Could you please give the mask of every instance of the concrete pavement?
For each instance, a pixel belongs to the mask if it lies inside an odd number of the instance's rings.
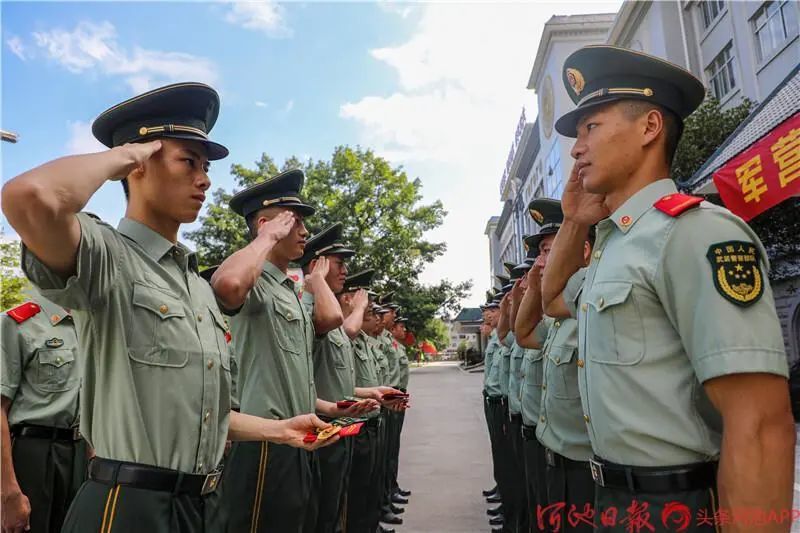
[[[483,375],[463,372],[456,364],[438,363],[412,369],[409,388],[412,398],[412,408],[407,412],[402,437],[399,474],[399,484],[413,493],[402,517],[405,524],[395,527],[399,533],[462,532],[489,531],[486,510],[487,506],[480,492],[492,485],[489,443],[484,418],[481,392]]]

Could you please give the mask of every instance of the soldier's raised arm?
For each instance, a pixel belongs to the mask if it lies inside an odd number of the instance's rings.
[[[2,190],[2,209],[10,225],[14,228],[29,251],[54,272],[64,279],[76,273],[77,253],[81,235],[81,230],[76,214],[82,210],[94,194],[106,181],[126,178],[130,173],[140,171],[142,164],[161,148],[161,140],[137,144],[127,144],[94,154],[78,155],[60,158],[23,173],[6,183]]]

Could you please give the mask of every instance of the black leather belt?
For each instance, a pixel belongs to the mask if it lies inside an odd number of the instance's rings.
[[[521,425],[522,423],[522,414],[510,413],[510,421]]]
[[[94,458],[89,466],[89,479],[107,485],[123,485],[148,490],[203,496],[216,490],[222,471],[216,471],[206,474],[190,474],[168,469],[133,463],[128,463],[99,458]]]
[[[381,417],[375,416],[377,417],[370,418],[366,423],[367,427],[379,427],[381,424]]]
[[[45,426],[22,424],[11,426],[10,433],[15,437],[39,438],[52,440],[75,441],[80,440],[81,436],[77,427],[73,428],[60,428]]]
[[[612,464],[596,458],[589,461],[593,479],[598,486],[626,490],[634,492],[665,493],[705,489],[716,486],[717,462],[710,462],[664,467],[640,467]]]
[[[529,426],[523,424],[522,429],[522,433],[524,440],[528,440],[528,441],[536,439],[536,426]]]
[[[545,456],[546,464],[551,467],[563,467],[567,469],[590,470],[590,464],[586,461],[576,461],[557,453],[550,449],[545,447]]]
[[[495,405],[502,405],[502,397],[500,396],[486,396],[486,400],[488,404]]]

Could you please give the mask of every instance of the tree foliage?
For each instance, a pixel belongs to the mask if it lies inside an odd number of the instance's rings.
[[[29,287],[29,283],[19,270],[20,246],[19,242],[15,241],[13,242],[0,243],[0,310],[6,310],[16,306],[24,302],[27,298],[25,292]]]
[[[456,312],[461,299],[465,297],[471,286],[470,282],[457,284],[444,280],[433,286],[424,286],[416,279],[425,266],[444,253],[447,245],[426,240],[424,234],[442,224],[446,212],[439,200],[423,205],[420,179],[410,179],[401,167],[394,167],[369,149],[343,146],[336,148],[330,160],[302,161],[295,157],[288,158],[280,168],[269,155],[264,153],[253,169],[236,163],[230,167],[238,190],[251,186],[287,169],[300,168],[307,174],[302,196],[318,209],[316,214],[305,221],[311,235],[336,222],[343,223],[343,240],[359,253],[347,263],[351,273],[370,268],[376,269],[375,287],[380,292],[396,290],[395,300],[403,307],[403,314],[409,319],[408,328],[419,333],[435,315]],[[205,215],[200,218],[201,227],[185,235],[196,244],[202,265],[208,266],[220,263],[231,254],[247,244],[247,230],[243,219],[229,210],[227,206],[234,192],[217,189]]]
[[[678,181],[689,179],[707,160],[749,114],[753,106],[753,102],[746,98],[737,106],[724,110],[720,106],[719,100],[713,97],[708,97],[684,122],[684,129],[673,160],[671,170],[671,178]]]

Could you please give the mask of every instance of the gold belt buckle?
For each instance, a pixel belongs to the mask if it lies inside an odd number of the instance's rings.
[[[218,485],[218,482],[222,472],[216,471],[210,473],[206,475],[205,480],[203,486],[201,490],[201,495],[205,495],[215,491]]]
[[[546,448],[545,451],[546,461],[549,466],[554,467],[556,466],[556,463],[553,451],[549,449]]]
[[[77,441],[81,439],[82,438],[79,429],[79,427],[73,427],[72,430],[73,435],[72,436],[73,441]]]
[[[590,459],[589,462],[592,477],[596,484],[601,487],[605,487],[602,464],[594,459]]]

